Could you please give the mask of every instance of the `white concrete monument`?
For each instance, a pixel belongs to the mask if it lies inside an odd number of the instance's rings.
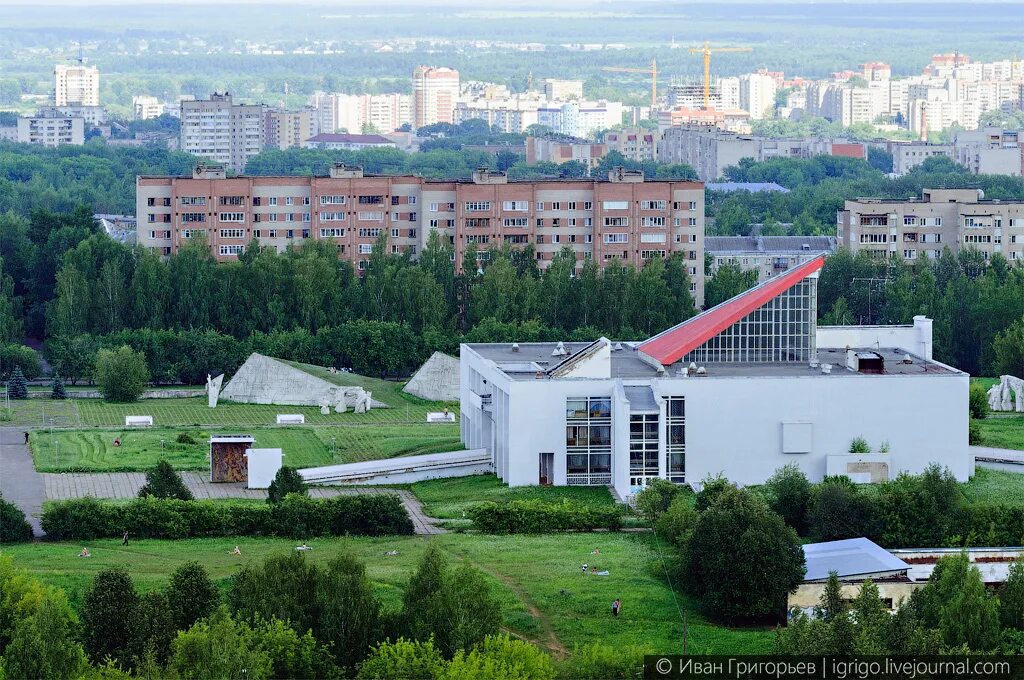
[[[990,409],[994,411],[1011,412],[1024,412],[1024,380],[1010,375],[1002,375],[998,384],[992,386],[988,391],[988,401]]]
[[[221,388],[223,382],[224,376],[222,373],[215,378],[213,378],[208,374],[207,378],[206,389],[208,397],[208,404],[209,408],[215,408],[217,405]]]

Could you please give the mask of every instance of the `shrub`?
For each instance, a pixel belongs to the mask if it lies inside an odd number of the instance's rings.
[[[780,468],[769,478],[765,484],[769,505],[773,511],[779,514],[788,525],[792,527],[801,535],[806,534],[806,522],[807,510],[811,499],[812,485],[796,463],[790,463]]]
[[[172,572],[165,591],[168,607],[175,630],[187,630],[197,621],[210,615],[219,602],[219,592],[202,565],[196,561],[190,561],[181,565]]]
[[[955,519],[962,501],[962,496],[957,482],[949,470],[932,464],[920,475],[900,474],[897,479],[883,484],[877,501],[879,516],[883,529],[881,538],[884,546],[919,547],[942,545],[954,532]]]
[[[268,621],[260,621],[253,625],[249,637],[250,645],[268,655],[271,663],[271,678],[286,680],[295,678],[330,679],[343,677],[334,662],[329,650],[317,641],[309,630],[300,634],[283,621],[275,618]]]
[[[409,634],[416,639],[426,639],[430,637],[430,632],[424,617],[429,601],[442,586],[447,568],[447,563],[440,549],[431,543],[424,552],[415,571],[410,578],[403,593],[402,617],[404,626]]]
[[[135,402],[141,395],[150,378],[144,354],[124,345],[115,349],[101,349],[97,352],[94,371],[95,382],[108,402]]]
[[[708,477],[703,480],[701,489],[696,495],[695,508],[698,512],[702,512],[711,507],[720,495],[728,490],[734,490],[738,487],[734,484],[730,482],[720,474],[715,477]]]
[[[341,496],[329,499],[312,499],[293,496],[274,506],[247,506],[151,497],[138,498],[126,504],[103,503],[91,497],[50,503],[43,508],[42,525],[50,540],[89,540],[102,537],[120,537],[126,527],[138,538],[177,538],[211,536],[273,535],[304,538],[326,535],[386,536],[414,534],[413,524],[399,498],[390,494]]]
[[[23,400],[28,398],[27,382],[20,366],[15,366],[11,374],[8,384],[8,394],[10,399]]]
[[[543,533],[562,531],[592,531],[597,528],[604,528],[615,531],[621,528],[621,510],[618,506],[606,507],[597,507],[565,499],[558,503],[547,502],[536,499],[510,501],[505,504],[486,502],[471,507],[468,512],[475,528],[486,533],[498,534]]]
[[[0,494],[0,543],[11,543],[31,540],[33,536],[33,530],[20,508],[6,500]]]
[[[82,611],[82,620],[86,653],[97,663],[108,657],[124,663],[129,662],[129,652],[133,637],[132,626],[136,620],[139,604],[139,598],[128,572],[120,567],[103,569],[97,574],[85,595]]]
[[[971,418],[978,419],[983,419],[987,417],[989,408],[987,392],[983,386],[973,382],[970,386],[969,397],[969,409]]]
[[[193,496],[179,475],[167,461],[160,459],[154,468],[146,472],[146,483],[138,492],[138,497],[152,496],[158,498],[175,498],[181,500],[192,500]]]
[[[396,642],[385,642],[378,645],[362,663],[356,676],[360,680],[391,680],[397,678],[416,680],[438,680],[443,677],[446,663],[430,640],[424,641],[410,641],[400,637]]]
[[[667,480],[657,478],[650,481],[646,487],[636,496],[635,503],[637,508],[643,516],[653,523],[660,517],[662,513],[666,512],[674,500],[682,490],[682,487]]]
[[[276,503],[282,500],[289,494],[297,494],[303,496],[308,495],[308,487],[303,478],[296,469],[288,466],[282,466],[277,472],[268,489],[268,503]]]
[[[293,551],[285,554],[272,555],[260,563],[244,565],[232,580],[228,594],[230,609],[238,618],[250,621],[266,620],[273,618],[287,621],[297,630],[311,630],[316,623],[317,610],[310,605],[311,594],[315,591],[321,577],[321,570],[319,566],[305,559],[301,553]]]
[[[193,445],[197,444],[196,440],[187,432],[182,432],[177,435],[175,439],[176,443],[187,445]]]
[[[33,612],[15,624],[10,642],[5,649],[0,673],[13,680],[17,678],[30,678],[42,680],[63,680],[67,678],[77,678],[87,665],[81,645],[75,639],[76,632],[75,617],[62,591],[46,590],[42,594]]]
[[[64,382],[57,374],[54,374],[51,385],[51,399],[56,400],[64,400],[67,398],[67,394]]]
[[[646,651],[635,647],[615,647],[601,643],[592,643],[574,651],[562,665],[560,676],[568,679],[579,680],[626,680],[643,676],[643,662]]]
[[[691,505],[688,498],[684,496],[677,496],[666,512],[661,515],[656,525],[657,534],[677,546],[684,545],[694,526],[699,515]]]
[[[169,656],[171,642],[177,630],[173,622],[166,595],[160,591],[151,591],[140,595],[136,617],[133,623],[133,633],[131,647],[131,656],[137,668],[148,663],[165,665]],[[139,670],[138,677],[149,677]]]
[[[999,592],[1000,606],[999,610],[1002,627],[1020,630],[1024,630],[1024,562],[1016,561],[1010,566],[1008,577]]]
[[[682,556],[681,577],[709,615],[727,621],[762,620],[781,616],[785,611],[788,593],[800,583],[804,574],[804,555],[799,538],[794,530],[788,526],[759,499],[746,490],[728,489],[697,520]]]
[[[859,436],[850,441],[849,453],[856,453],[863,454],[870,453],[871,449],[865,438]]]
[[[554,680],[554,666],[550,657],[535,646],[523,641],[510,639],[507,635],[490,635],[469,652],[459,652],[451,661],[445,677],[454,680]]]
[[[877,510],[871,498],[860,493],[858,488],[846,476],[827,478],[813,489],[807,517],[807,525],[809,534],[819,541],[827,541],[858,537],[877,537]]]
[[[260,680],[270,677],[271,660],[269,655],[255,646],[249,627],[234,620],[225,607],[221,607],[208,619],[200,621],[187,631],[179,632],[172,644],[172,652],[169,668],[184,680],[215,680],[244,677],[250,680]],[[243,675],[239,672],[243,669],[247,672]]]
[[[969,445],[982,445],[984,442],[984,438],[980,427],[974,419],[971,419],[969,423]]]

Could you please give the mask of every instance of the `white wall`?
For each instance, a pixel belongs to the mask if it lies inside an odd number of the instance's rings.
[[[853,326],[817,326],[816,345],[820,348],[842,348],[846,347],[857,348],[900,348],[928,360],[932,360],[932,320],[922,316],[916,316],[913,325]]]

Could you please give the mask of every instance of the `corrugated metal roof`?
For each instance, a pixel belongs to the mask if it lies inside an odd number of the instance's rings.
[[[630,413],[637,413],[658,412],[659,408],[654,396],[652,389],[648,386],[624,386],[623,390],[630,405]]]
[[[805,581],[825,580],[829,577],[830,572],[835,571],[840,578],[849,577],[864,577],[874,575],[887,575],[908,570],[911,566],[866,538],[855,538],[843,540],[804,545],[803,547],[806,563]]]

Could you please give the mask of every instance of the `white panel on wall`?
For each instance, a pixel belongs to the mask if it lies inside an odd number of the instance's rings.
[[[813,449],[813,424],[809,422],[782,422],[782,453],[811,453]]]

